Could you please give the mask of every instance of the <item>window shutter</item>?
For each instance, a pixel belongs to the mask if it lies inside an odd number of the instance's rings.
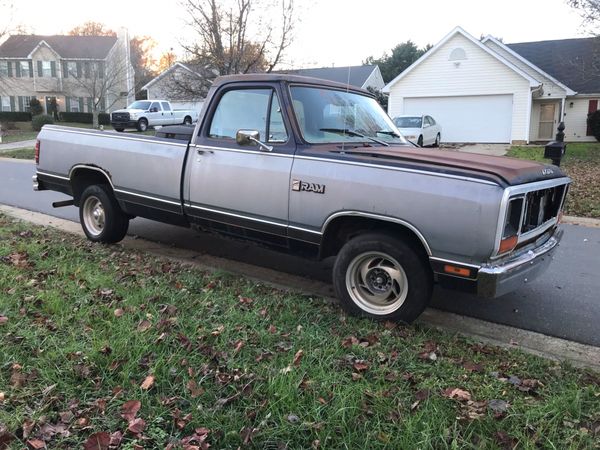
[[[70,97],[66,96],[65,99],[66,112],[71,112],[70,101]]]
[[[28,61],[29,67],[29,74],[30,78],[33,78],[34,74],[33,73],[33,63],[32,61]]]
[[[56,63],[55,61],[51,61],[51,76],[55,78],[57,77],[56,68]]]
[[[10,111],[14,112],[16,110],[15,105],[15,98],[14,96],[10,96]]]
[[[13,77],[12,63],[10,60],[7,64],[8,70],[8,77]]]
[[[24,111],[24,100],[23,96],[18,96],[18,99],[19,111]]]
[[[82,112],[83,112],[84,108],[84,99],[83,97],[79,97],[79,111]]]
[[[68,65],[67,61],[62,61],[62,64],[63,78],[68,78]]]
[[[93,111],[93,107],[92,98],[90,97],[87,98],[87,103],[88,113],[92,113]]]
[[[43,72],[42,61],[37,61],[37,67],[38,77],[43,77]]]
[[[598,100],[596,99],[594,100],[589,100],[588,109],[588,114],[592,113],[598,110]],[[587,125],[586,136],[592,136],[593,134],[590,124],[588,123]]]
[[[15,65],[16,69],[16,77],[21,77],[21,66],[20,61],[16,61]]]
[[[77,62],[76,64],[77,70],[77,78],[82,78],[82,67],[81,62]]]

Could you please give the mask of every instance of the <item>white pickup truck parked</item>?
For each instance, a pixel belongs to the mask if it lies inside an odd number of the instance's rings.
[[[188,110],[177,110],[173,109],[169,101],[163,100],[140,100],[134,102],[126,108],[114,111],[111,115],[111,124],[116,131],[120,132],[127,128],[135,128],[139,131],[146,131],[149,127],[170,125],[183,124],[189,125],[197,121],[198,115],[198,111]]]

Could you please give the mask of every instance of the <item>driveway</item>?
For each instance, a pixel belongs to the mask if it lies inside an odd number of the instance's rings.
[[[469,153],[475,153],[494,156],[504,156],[507,152],[510,147],[510,144],[442,144],[442,148],[446,150],[451,150]]]

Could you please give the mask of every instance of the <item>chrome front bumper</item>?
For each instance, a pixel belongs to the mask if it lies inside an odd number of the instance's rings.
[[[480,268],[478,272],[477,285],[477,293],[479,297],[490,298],[498,297],[515,290],[542,273],[547,267],[552,259],[552,255],[562,238],[563,230],[557,229],[553,235],[545,242],[539,246],[517,255],[510,259],[494,264]]]

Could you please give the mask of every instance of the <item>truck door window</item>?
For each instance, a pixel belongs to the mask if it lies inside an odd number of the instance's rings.
[[[168,102],[161,102],[161,104],[164,112],[165,111],[171,111],[171,108]]]
[[[259,140],[265,139],[267,126],[267,115],[269,108],[269,102],[272,90],[270,89],[240,89],[226,92],[221,98],[213,116],[209,132],[209,137],[221,139],[230,139],[235,140],[237,131],[241,129],[258,131],[260,135]]]
[[[274,91],[271,102],[271,105],[269,119],[269,134],[268,141],[275,143],[284,143],[288,141],[288,136],[283,119],[280,104],[277,95]]]
[[[150,112],[157,112],[161,111],[160,105],[159,102],[153,102],[150,107]]]

